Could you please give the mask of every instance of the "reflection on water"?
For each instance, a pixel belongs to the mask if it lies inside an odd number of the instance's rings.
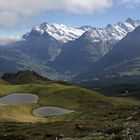
[[[74,112],[74,110],[70,110],[57,107],[40,107],[42,108],[35,109],[33,112],[33,113],[35,116],[39,116],[43,117],[48,116],[61,115]]]
[[[15,94],[11,94],[4,97],[0,98],[0,105],[15,105],[19,104],[32,103],[37,103],[38,97],[37,95],[25,93],[13,93]]]

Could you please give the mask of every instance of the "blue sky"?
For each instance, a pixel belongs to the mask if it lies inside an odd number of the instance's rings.
[[[68,0],[64,0],[67,1],[68,2],[64,5],[68,4],[72,6],[67,6],[66,8],[62,5],[56,7],[56,4],[52,3],[50,5],[49,0],[37,0],[39,3],[39,1],[43,3],[44,1],[49,6],[51,6],[46,9],[46,7],[41,7],[44,5],[39,5],[41,6],[36,9],[34,8],[38,7],[33,3],[29,4],[31,5],[33,10],[29,12],[28,6],[26,10],[23,5],[23,7],[26,11],[16,8],[21,6],[24,4],[27,6],[25,2],[27,0],[12,0],[15,1],[15,5],[13,5],[13,9],[12,8],[9,10],[5,2],[6,0],[5,1],[1,0],[3,1],[3,8],[0,4],[0,9],[2,9],[4,14],[2,16],[0,13],[0,35],[11,35],[9,36],[16,35],[21,35],[25,33],[32,28],[33,25],[36,25],[46,21],[49,23],[59,23],[64,24],[69,26],[78,27],[85,25],[88,25],[98,27],[103,27],[110,23],[111,24],[127,19],[129,17],[133,19],[140,19],[140,0],[135,0],[132,2],[129,0],[124,0],[124,2],[117,0],[87,0],[88,3],[89,1],[89,6],[87,3],[85,7],[84,7],[83,3],[81,2],[85,0],[81,0],[80,4],[80,0],[76,3],[72,0],[70,1],[73,1],[73,3]],[[104,1],[104,4],[102,4],[98,3],[98,1],[102,2]],[[90,5],[91,2],[93,2],[93,5]],[[7,8],[9,11],[9,13],[7,13]],[[58,2],[63,0],[57,0]],[[53,0],[50,2],[55,1]],[[73,9],[71,8],[74,7]]]
[[[44,13],[42,16],[36,17],[36,19],[38,22],[39,23],[46,21],[49,23],[60,23],[65,24],[69,26],[79,27],[80,26],[87,25],[99,27],[103,27],[110,23],[114,24],[114,23],[125,20],[126,19],[130,17],[130,18],[135,19],[140,19],[140,7],[131,8],[123,6],[115,6],[109,9],[104,12],[98,12],[91,14],[77,14],[67,13],[60,11],[56,11]]]

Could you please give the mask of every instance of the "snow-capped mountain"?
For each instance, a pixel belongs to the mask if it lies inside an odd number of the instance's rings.
[[[77,28],[68,27],[64,25],[60,24],[49,24],[45,22],[38,26],[33,27],[30,32],[26,33],[20,41],[20,39],[14,40],[16,39],[0,39],[0,43],[6,43],[0,46],[7,45],[8,43],[8,47],[0,47],[0,55],[4,58],[8,58],[8,60],[17,61],[24,67],[28,61],[28,67],[35,69],[39,62],[39,72],[47,72],[48,67],[58,72],[62,71],[62,73],[66,72],[70,73],[77,74],[86,70],[97,61],[109,52],[114,46],[118,42],[129,32],[133,31],[136,27],[140,25],[140,20],[132,20],[130,18],[123,22],[120,22],[114,25],[109,24],[104,28],[96,28],[89,26],[84,26]]]
[[[99,78],[101,78],[106,77],[106,78],[126,76],[140,76],[140,52],[140,26],[133,31],[129,33],[120,41],[116,44],[112,50],[98,61],[88,70],[84,72],[76,78],[79,80],[91,80],[98,77]]]
[[[132,20],[130,18],[123,22],[120,22],[114,25],[109,24],[104,28],[92,28],[84,33],[77,39],[73,41],[71,41],[64,45],[64,46],[60,54],[52,64],[55,68],[61,71],[76,73],[76,74],[86,70],[102,57],[108,53],[113,47],[116,43],[118,43],[121,39],[125,37],[127,33],[133,31],[136,27],[140,25],[140,20]],[[90,27],[86,26],[81,29],[89,29],[89,28]]]
[[[87,38],[93,42],[97,42],[101,40],[113,40],[111,39],[116,40],[120,40],[125,36],[126,36],[127,33],[132,31],[138,26],[140,26],[140,20],[133,20],[130,18],[129,17],[126,21],[122,22],[118,22],[118,23],[113,25],[109,24],[104,28],[94,28],[88,31],[84,34]]]
[[[31,32],[34,31],[40,34],[41,35],[45,33],[47,33],[51,36],[57,40],[65,43],[69,41],[74,40],[79,37],[86,31],[89,29],[90,31],[90,28],[87,29],[87,27],[85,30],[81,28],[77,29],[79,28],[68,27],[62,24],[49,24],[46,22],[42,23],[42,24],[38,26],[34,26],[31,31]],[[29,32],[23,36],[25,37],[25,38],[29,36],[30,32]]]
[[[91,26],[83,26],[79,28],[77,28],[85,31],[89,31],[95,28]]]
[[[31,31],[27,33],[22,37],[27,38],[28,38],[31,32],[36,32],[36,33],[41,35],[45,33],[47,33],[54,38],[59,41],[64,42],[62,43],[67,43],[68,41],[72,41],[78,38],[83,34],[85,33],[85,34],[91,41],[96,42],[100,40],[100,39],[105,40],[110,40],[114,39],[116,40],[120,40],[129,32],[133,31],[136,27],[140,25],[140,20],[133,20],[130,18],[129,17],[126,21],[117,23],[118,24],[113,25],[109,24],[104,28],[96,28],[89,26],[83,26],[79,28],[68,27],[62,24],[49,24],[46,22],[43,23],[37,26],[34,26]]]

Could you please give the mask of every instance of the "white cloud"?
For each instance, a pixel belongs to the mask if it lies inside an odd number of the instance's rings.
[[[95,12],[99,11],[103,11],[110,7],[112,4],[112,0],[0,0],[0,28],[12,28],[20,24],[22,25],[23,22],[31,20],[33,16],[39,15],[43,12],[50,10],[61,10],[67,12],[79,13],[86,14]]]
[[[140,0],[116,0],[120,3],[118,4],[125,4],[125,6],[134,7],[139,5],[140,4]]]
[[[89,14],[91,13],[103,11],[110,7],[114,4],[115,5],[121,4],[133,7],[133,6],[138,5],[140,4],[140,0],[0,0],[0,28],[3,29],[8,29],[16,27],[16,28],[19,27],[27,25],[34,19],[32,18],[38,15],[41,15],[41,13],[51,10],[60,10],[65,12],[69,12],[79,14]]]

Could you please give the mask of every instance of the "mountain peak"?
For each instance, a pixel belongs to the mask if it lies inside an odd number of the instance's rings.
[[[130,22],[131,23],[133,21],[135,21],[131,18],[127,18],[126,21],[126,22]]]
[[[90,26],[82,26],[78,29],[81,29],[85,31],[89,31],[94,29],[94,27]]]
[[[112,24],[108,24],[105,28],[95,28],[91,26],[83,26],[79,28],[68,27],[68,26],[61,24],[50,24],[47,22],[45,22],[39,25],[33,27],[31,31],[25,35],[23,35],[27,37],[25,38],[29,38],[26,36],[29,36],[32,31],[36,32],[37,34],[41,35],[45,33],[48,33],[50,36],[63,43],[67,43],[68,41],[72,41],[78,38],[82,35],[87,31],[90,31],[92,37],[99,38],[99,37],[104,38],[109,37],[111,39],[115,37],[118,40],[122,39],[127,33],[133,31],[136,27],[140,25],[140,20],[134,20],[130,18],[129,18],[123,22],[120,22],[113,25]]]
[[[123,22],[119,22],[113,25],[114,24],[109,24],[104,28],[94,28],[83,35],[87,35],[91,37],[92,37],[93,40],[100,39],[105,41],[106,40],[118,40],[118,41],[122,39],[122,38],[126,36],[126,34],[132,31],[137,27],[140,26],[140,20],[134,20],[130,18],[127,19],[127,20]]]
[[[40,34],[41,35],[45,33],[47,33],[54,38],[59,41],[65,43],[69,41],[74,40],[79,37],[85,32],[84,30],[71,27],[67,27],[66,25],[60,24],[49,24],[46,22],[43,23],[39,25],[35,26],[34,26],[30,32],[34,31]],[[26,36],[27,36],[31,33],[27,33]]]
[[[133,20],[132,18],[128,18],[125,22],[130,24],[136,27],[140,25],[140,20]]]
[[[112,28],[114,26],[111,24],[109,24],[105,27],[108,28]]]
[[[47,22],[43,22],[45,23],[42,23],[39,25],[37,27],[43,30],[49,26],[49,23]]]

